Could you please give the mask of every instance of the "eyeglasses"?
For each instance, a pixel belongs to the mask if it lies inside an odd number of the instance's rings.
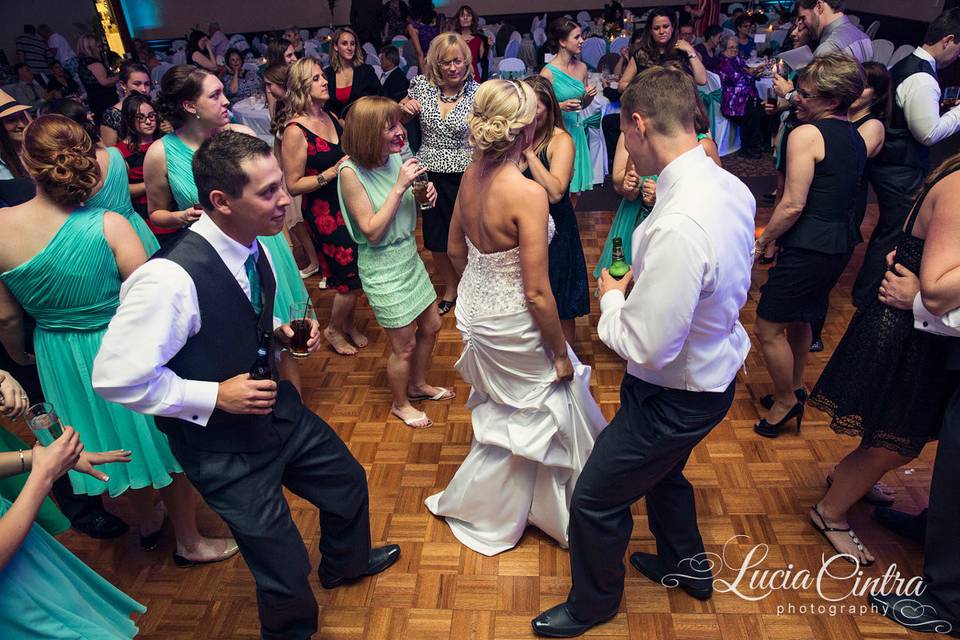
[[[805,100],[809,100],[818,98],[822,98],[823,96],[817,94],[813,94],[806,91],[802,89],[797,89],[797,95],[801,98]]]
[[[455,60],[443,61],[439,61],[440,68],[448,68],[446,67],[454,68],[462,66],[464,64],[464,60],[460,59],[453,59]]]
[[[154,112],[147,114],[137,114],[136,118],[138,122],[146,122],[157,119],[157,114]]]

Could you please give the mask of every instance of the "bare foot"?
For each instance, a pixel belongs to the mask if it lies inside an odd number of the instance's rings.
[[[836,520],[823,516],[818,504],[810,509],[809,517],[812,523],[826,538],[837,552],[858,559],[861,565],[869,565],[875,561],[875,557],[862,543],[844,518]],[[836,531],[826,531],[826,529],[833,529]]]
[[[357,349],[347,341],[344,335],[328,326],[323,332],[324,336],[332,348],[340,355],[356,355]]]
[[[391,410],[391,414],[398,418],[411,428],[420,429],[427,428],[433,425],[432,421],[428,418],[424,412],[420,411],[409,405],[403,408],[399,408],[392,404]]]
[[[188,546],[177,543],[177,554],[190,561],[200,563],[216,562],[228,559],[237,553],[239,549],[234,539],[230,538],[201,538],[196,544]]]
[[[353,326],[352,326],[347,330],[347,334],[356,347],[363,348],[369,344],[369,340],[360,330]]]

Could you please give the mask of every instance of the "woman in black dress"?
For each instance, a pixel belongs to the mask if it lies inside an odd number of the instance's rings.
[[[357,265],[357,248],[343,221],[337,187],[337,168],[346,158],[341,146],[341,126],[325,109],[329,96],[329,89],[319,61],[312,58],[305,58],[294,63],[290,69],[285,100],[287,119],[283,135],[281,156],[287,190],[294,196],[302,196],[302,213],[312,232],[318,249],[326,259],[321,262],[328,287],[336,291],[328,324],[323,335],[338,354],[353,355],[368,344],[368,338],[355,327],[355,310],[361,285]]]
[[[830,292],[846,267],[858,238],[853,216],[858,186],[855,177],[862,174],[866,159],[865,142],[847,118],[848,107],[864,92],[865,80],[861,66],[851,57],[838,53],[820,57],[803,69],[799,78],[797,115],[803,123],[790,134],[787,150],[787,173],[784,193],[763,233],[757,240],[756,255],[760,258],[771,243],[776,242],[781,247],[776,264],[770,271],[757,308],[756,330],[765,362],[774,386],[773,400],[766,417],[753,427],[759,435],[774,438],[788,421],[796,418],[798,431],[802,419],[804,398],[803,374],[811,342],[811,322],[821,321],[826,315]]]
[[[330,63],[324,70],[329,89],[330,96],[325,109],[343,121],[346,109],[359,98],[372,95],[382,95],[382,86],[372,66],[363,62],[363,54],[356,33],[350,27],[342,27],[336,31],[333,38],[330,56]]]
[[[100,41],[95,35],[82,35],[78,41],[77,50],[79,61],[78,76],[87,94],[87,103],[98,125],[102,113],[118,100],[116,85],[119,77],[110,73],[105,63]]]
[[[948,221],[956,216],[960,190],[960,156],[953,156],[931,175],[917,199],[902,232],[895,251],[887,260],[892,265],[879,288],[879,295],[858,310],[814,388],[807,403],[831,415],[831,428],[838,433],[862,437],[860,446],[844,458],[834,470],[829,489],[809,513],[814,526],[823,531],[836,550],[859,557],[861,564],[873,561],[873,555],[858,542],[846,521],[847,512],[858,500],[884,496],[875,485],[885,474],[913,460],[928,441],[937,438],[950,396],[960,380],[958,372],[945,370],[952,339],[914,329],[914,300],[921,287],[916,274],[928,281],[938,280],[930,261],[939,253],[956,265],[957,246]]]
[[[548,247],[549,277],[566,341],[574,346],[576,318],[588,315],[590,308],[587,272],[578,225],[569,193],[569,185],[572,177],[575,152],[573,141],[564,129],[560,108],[549,81],[542,76],[534,75],[525,80],[534,90],[538,99],[535,136],[531,143],[524,151],[524,175],[540,184],[547,192],[550,204],[550,214],[554,221],[556,232]]]

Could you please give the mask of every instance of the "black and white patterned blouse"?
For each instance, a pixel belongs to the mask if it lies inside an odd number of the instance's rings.
[[[472,109],[475,94],[479,85],[473,79],[466,82],[464,95],[454,108],[444,118],[440,117],[439,104],[440,88],[429,82],[425,76],[419,75],[411,82],[408,93],[410,97],[417,100],[421,104],[420,120],[422,135],[422,145],[417,155],[418,159],[432,172],[441,173],[463,173],[472,159],[473,150],[469,143],[469,129],[466,121]]]
[[[120,110],[114,107],[110,107],[104,111],[101,117],[100,125],[108,127],[115,130],[119,135],[122,124],[122,114]]]

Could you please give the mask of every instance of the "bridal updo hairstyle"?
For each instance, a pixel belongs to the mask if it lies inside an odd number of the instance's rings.
[[[490,161],[499,161],[513,149],[521,132],[535,119],[538,102],[537,95],[527,83],[500,79],[488,81],[480,85],[476,93],[472,112],[468,120],[471,143],[480,157]]]
[[[96,160],[94,144],[83,128],[71,119],[57,114],[47,114],[39,117],[26,128],[21,153],[24,167],[40,189],[50,198],[61,205],[77,205],[87,200],[100,182],[100,169]]]
[[[548,29],[547,40],[545,46],[545,50],[550,53],[555,55],[559,52],[560,46],[560,42],[566,39],[575,29],[580,28],[579,23],[568,17],[558,17],[551,22]]]
[[[160,93],[157,99],[156,108],[161,120],[168,122],[176,129],[182,127],[189,115],[183,107],[184,102],[196,100],[201,94],[203,82],[210,73],[193,65],[185,64],[172,67],[165,73],[161,81]]]

